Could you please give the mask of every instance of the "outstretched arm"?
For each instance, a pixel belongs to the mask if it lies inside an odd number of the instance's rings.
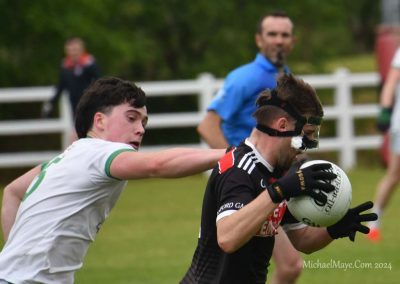
[[[197,128],[198,132],[204,141],[212,148],[226,148],[229,146],[223,134],[221,127],[221,121],[222,123],[220,116],[216,112],[212,111],[208,111],[206,115]]]
[[[297,230],[288,231],[287,234],[289,238],[293,245],[297,250],[307,254],[314,252],[323,248],[333,241],[333,240],[329,235],[326,228],[320,228],[307,226],[301,229]]]
[[[344,217],[335,224],[325,228],[308,227],[298,230],[289,231],[287,234],[296,249],[305,253],[311,253],[321,249],[330,243],[334,239],[348,237],[351,241],[355,241],[355,236],[357,232],[365,234],[369,234],[369,228],[362,224],[362,222],[372,221],[377,219],[377,215],[374,213],[367,213],[365,212],[373,207],[373,202],[368,201],[348,210]]]
[[[19,206],[22,200],[25,193],[33,179],[40,173],[41,166],[37,166],[15,180],[5,187],[3,194],[2,206],[1,211],[1,217],[3,236],[5,241],[8,239],[9,233],[14,223]]]
[[[225,151],[224,149],[206,149],[184,148],[174,148],[157,152],[148,153],[130,152],[124,152],[118,155],[112,162],[110,169],[112,176],[123,180],[157,177],[162,178],[174,178],[187,176],[203,172],[214,167],[219,159],[224,155]]]

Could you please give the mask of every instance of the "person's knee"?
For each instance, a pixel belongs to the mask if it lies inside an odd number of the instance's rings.
[[[396,185],[400,183],[400,176],[398,172],[396,174],[392,174],[391,176],[392,182]]]
[[[303,269],[303,262],[302,257],[298,256],[285,263],[281,263],[277,264],[277,268],[276,272],[278,275],[280,279],[294,280],[299,277]]]
[[[391,187],[395,186],[396,185],[400,182],[400,176],[397,171],[389,171],[385,176],[383,182]]]

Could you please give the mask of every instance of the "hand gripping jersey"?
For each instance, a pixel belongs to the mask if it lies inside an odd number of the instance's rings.
[[[115,156],[123,151],[134,151],[130,145],[91,138],[85,138],[74,142],[66,151],[43,166],[41,172],[33,181],[27,191],[18,211],[15,222],[11,230],[9,238],[0,254],[0,278],[12,283],[74,283],[74,272],[80,268],[89,245],[93,241],[101,225],[109,214],[127,182],[111,177],[109,169],[111,162]]]
[[[181,283],[225,283],[229,284],[240,283],[265,283],[267,271],[272,252],[277,227],[282,223],[288,223],[289,229],[304,227],[286,213],[286,202],[279,204],[273,213],[267,218],[257,234],[242,247],[234,253],[228,254],[222,251],[218,245],[217,241],[216,222],[221,219],[235,212],[256,198],[259,194],[265,190],[267,185],[275,181],[277,177],[274,176],[273,167],[267,163],[250,142],[246,141],[226,154],[214,169],[207,185],[203,202],[200,233],[196,250],[193,257],[192,263]]]

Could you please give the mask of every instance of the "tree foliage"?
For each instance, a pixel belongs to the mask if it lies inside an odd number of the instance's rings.
[[[223,78],[230,69],[253,59],[256,49],[254,42],[254,34],[256,23],[262,14],[277,9],[286,11],[295,21],[295,32],[298,39],[297,46],[290,58],[290,62],[309,62],[317,73],[322,62],[333,57],[373,51],[374,37],[374,30],[379,21],[379,1],[360,0],[356,1],[338,0],[327,1],[309,0],[298,1],[282,0],[278,1],[224,0],[220,1],[200,0],[195,1],[175,0],[74,0],[65,1],[43,0],[0,0],[0,8],[2,12],[0,19],[2,30],[0,34],[0,86],[48,85],[55,83],[63,49],[64,40],[71,36],[79,36],[85,39],[89,51],[95,55],[102,68],[103,74],[114,75],[135,81],[192,78],[206,71]]]

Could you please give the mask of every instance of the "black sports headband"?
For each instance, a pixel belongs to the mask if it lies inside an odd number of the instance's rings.
[[[267,134],[271,136],[287,137],[291,137],[300,135],[305,124],[321,125],[322,119],[321,117],[309,117],[307,118],[300,115],[288,102],[283,100],[279,98],[277,93],[274,88],[271,92],[271,96],[269,99],[265,100],[258,104],[258,107],[270,105],[275,106],[284,110],[285,111],[296,120],[295,130],[291,131],[279,131],[263,125],[259,124],[256,125],[256,129]]]

